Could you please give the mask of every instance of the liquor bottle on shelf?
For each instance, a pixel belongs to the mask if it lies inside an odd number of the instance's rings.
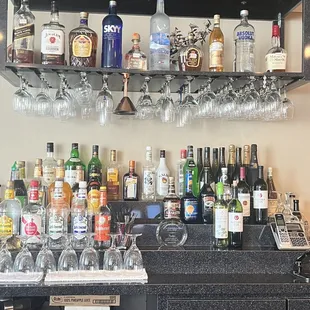
[[[102,30],[103,28],[102,35],[103,35],[102,42],[102,55],[101,66],[105,68],[122,68],[122,37],[123,23],[121,18],[117,14],[117,5],[116,1],[110,0],[109,3],[109,14],[103,19],[102,24]]]
[[[197,160],[198,176],[197,180],[199,183],[200,176],[203,170],[203,167],[202,152],[203,149],[201,148],[197,148]],[[200,186],[198,182],[199,191],[200,190]]]
[[[87,245],[87,233],[92,232],[92,218],[88,214],[87,191],[87,182],[82,180],[79,184],[79,189],[77,198],[73,202],[71,208],[71,231],[73,235],[72,245],[74,248],[81,249],[85,248]]]
[[[231,144],[230,146],[229,144],[229,158],[227,167],[228,175],[228,180],[229,184],[232,184],[233,182],[233,176],[236,166],[236,153],[235,155],[236,150],[235,145]]]
[[[14,186],[12,181],[8,181],[6,187],[4,199],[0,204],[0,236],[4,236],[19,235],[20,231],[20,227],[21,211],[22,207],[20,201],[15,198],[14,190]]]
[[[21,215],[21,236],[29,236],[29,239],[27,241],[28,246],[33,248],[37,248],[41,242],[41,234],[45,232],[45,224],[46,220],[45,209],[40,202],[39,193],[39,183],[37,180],[33,180],[30,182],[29,197],[29,203],[22,208]]]
[[[79,143],[72,143],[72,148],[70,157],[65,164],[65,181],[69,183],[71,187],[74,185],[76,178],[76,167],[77,165],[81,165],[83,168],[85,174],[85,166],[83,162],[81,160],[79,155],[78,144]]]
[[[54,195],[56,181],[62,181],[63,183],[63,198],[68,205],[71,206],[72,199],[73,195],[71,187],[69,183],[65,181],[64,180],[65,175],[64,164],[64,160],[62,159],[58,159],[60,160],[57,160],[56,174],[56,178],[55,182],[50,185],[48,189],[48,200],[50,204]]]
[[[35,163],[34,172],[34,180],[38,181],[39,185],[39,202],[45,209],[48,203],[48,188],[47,186],[43,184],[43,175],[42,160],[43,159],[37,158]]]
[[[250,164],[247,170],[247,183],[250,185],[251,189],[254,185],[254,184],[258,177],[258,163],[257,150],[257,146],[256,144],[252,144],[251,147],[251,157]]]
[[[272,27],[272,46],[271,48],[267,53],[265,57],[266,68],[266,72],[285,72],[286,70],[287,57],[287,53],[285,49],[280,46],[280,29],[278,23],[278,21],[274,21]]]
[[[139,177],[137,173],[136,175],[135,168],[135,161],[131,160],[129,162],[129,172],[126,173],[123,178],[123,199],[126,201],[138,201],[139,199]]]
[[[100,189],[101,183],[97,175],[91,175],[89,181],[87,185],[87,193],[88,211],[88,215],[90,216],[94,216],[99,209],[100,205]]]
[[[209,173],[208,173],[210,181],[211,186],[214,192],[215,187],[214,182],[214,177],[213,172],[211,167],[210,154],[210,147],[205,147],[204,150],[204,165],[202,170],[199,176],[199,187],[200,189],[204,186],[205,168],[209,168]]]
[[[237,181],[237,185],[240,179],[240,169],[242,166],[242,148],[238,147],[236,149],[236,164],[232,179],[232,181],[235,180]]]
[[[235,52],[234,63],[234,72],[255,72],[255,30],[253,26],[248,23],[248,17],[249,13],[247,10],[243,10],[240,12],[241,20],[240,24],[234,29]]]
[[[120,168],[116,158],[116,150],[111,150],[110,153],[110,161],[107,167],[107,191],[108,199],[109,201],[114,200],[119,200],[120,198],[120,182],[119,180]]]
[[[18,163],[19,167],[19,174],[17,175],[18,179],[14,180],[14,186],[15,198],[19,200],[22,208],[28,203],[28,195],[26,186],[24,180],[24,174],[21,168],[23,168],[22,167],[19,161]]]
[[[221,182],[220,179],[221,181],[222,172],[222,168],[226,168],[225,151],[225,147],[220,147],[219,150],[219,166],[217,174],[217,182]]]
[[[302,222],[302,215],[299,209],[299,200],[295,199],[293,201],[293,210],[292,214],[298,218],[300,222],[301,220]]]
[[[216,186],[217,198],[217,199],[214,205],[214,219],[213,231],[214,241],[213,243],[214,247],[219,248],[227,248],[228,246],[228,209],[227,202],[223,199],[224,193],[224,187],[222,183],[218,182]]]
[[[166,163],[166,154],[165,150],[160,150],[160,160],[159,165],[156,171],[156,195],[158,199],[163,199],[168,193],[168,179],[170,175],[170,171]]]
[[[218,177],[217,179],[218,176],[219,164],[218,152],[218,148],[213,148],[212,166],[212,171],[214,179],[214,180],[217,184],[218,181]]]
[[[47,207],[46,212],[47,219],[46,220],[47,230],[46,230],[49,237],[49,247],[52,249],[61,249],[65,241],[66,235],[68,232],[68,219],[70,215],[70,206],[65,202],[63,194],[63,181],[56,181],[55,186],[54,195],[51,202]]]
[[[267,174],[267,178],[268,196],[268,217],[273,217],[276,212],[277,208],[277,195],[276,188],[274,184],[273,175],[273,171],[272,167],[268,167]]]
[[[166,219],[175,218],[180,219],[181,199],[176,195],[175,190],[175,184],[174,179],[173,177],[169,177],[169,187],[167,196],[165,196],[163,200],[164,210],[164,219]]]
[[[65,65],[65,27],[59,23],[59,13],[57,1],[51,1],[51,18],[50,22],[42,26],[41,39],[41,63],[47,65]]]
[[[245,176],[245,167],[240,167],[240,178],[238,184],[238,198],[242,206],[243,210],[243,220],[244,224],[250,224],[251,216],[251,193],[249,185],[246,183]]]
[[[107,195],[107,189],[105,186],[101,186],[100,189],[100,207],[98,211],[95,215],[95,227],[94,232],[95,230],[94,243],[94,248],[98,250],[102,250],[106,249],[110,247],[110,237],[111,215],[111,210],[108,204]]]
[[[147,70],[147,57],[145,53],[141,51],[139,43],[140,43],[140,36],[138,33],[134,33],[132,37],[133,46],[131,50],[125,55],[125,64],[124,68],[129,69],[135,69],[144,71]]]
[[[50,142],[48,142],[47,145],[47,156],[45,160],[44,158],[43,165],[43,181],[45,185],[50,186],[54,181],[55,183],[56,175],[56,170],[57,162],[54,157],[54,143]]]
[[[89,182],[91,178],[97,177],[101,184],[102,180],[102,164],[99,158],[98,159],[99,150],[99,146],[97,145],[93,145],[92,150],[92,157],[88,164],[88,174],[87,181]]]
[[[199,209],[202,209],[203,223],[208,224],[213,224],[213,211],[215,200],[216,197],[211,185],[212,180],[211,179],[211,168],[209,167],[204,167],[203,171],[204,173],[204,184],[202,188],[201,189],[198,201],[199,205]]]
[[[185,191],[185,195],[182,197],[181,202],[181,220],[186,224],[201,224],[202,222],[202,211],[199,207],[198,203],[198,199],[194,196],[193,191],[193,185],[195,184],[193,180],[193,172],[192,170],[188,170],[185,176],[185,185],[186,183]]]
[[[155,189],[155,167],[152,161],[152,149],[149,145],[146,148],[146,159],[145,163],[143,167],[143,177],[142,196],[142,200],[149,201],[154,201],[156,196]]]
[[[243,162],[242,166],[246,168],[246,173],[247,171],[247,170],[250,165],[250,146],[248,145],[244,145],[243,150]]]
[[[224,70],[224,36],[222,30],[221,32],[220,23],[220,15],[214,15],[214,27],[210,35],[209,36],[209,70],[212,72],[223,72]]]
[[[88,18],[89,14],[86,12],[80,12],[80,26],[72,30],[69,35],[69,58],[70,66],[91,67],[96,67],[96,55],[97,49],[98,37],[95,31],[94,31],[88,27]]]
[[[179,197],[183,197],[184,195],[184,166],[186,162],[187,152],[185,149],[181,149],[180,154],[180,159],[177,164],[177,180],[178,182],[177,193]]]
[[[79,184],[80,182],[85,180],[84,177],[84,171],[82,166],[81,165],[77,165],[79,166],[76,166],[76,178],[75,183],[72,187],[73,200],[78,196],[79,186]]]
[[[34,46],[35,24],[35,18],[33,14],[29,8],[29,0],[22,0],[20,8],[15,14],[13,20],[13,31],[12,54],[12,61],[15,63],[34,63]]]
[[[164,7],[164,0],[157,0],[157,10],[155,14],[151,17],[150,26],[150,45],[149,68],[151,70],[170,70],[170,38],[169,40],[170,32],[170,21],[169,17],[165,14]]]
[[[267,184],[264,179],[264,176],[263,171],[264,167],[259,165],[258,170],[258,178],[254,184],[254,189],[253,196],[254,202],[253,204],[255,216],[255,223],[258,224],[263,224],[263,225],[267,224],[268,218],[268,191]]]
[[[232,191],[232,198],[228,205],[228,211],[229,223],[228,227],[229,243],[229,247],[236,248],[242,248],[243,224],[243,210],[242,205],[238,199],[238,191],[237,182],[233,180]]]
[[[198,168],[194,160],[193,150],[193,146],[189,145],[187,148],[187,160],[184,166],[183,172],[184,174],[184,190],[185,194],[189,186],[190,185],[191,187],[192,192],[195,197],[199,197],[199,187],[198,183],[199,181]],[[188,184],[191,183],[193,183],[192,184]]]
[[[221,174],[220,182],[223,184],[224,188],[224,200],[228,202],[227,203],[231,200],[231,187],[228,180],[228,176],[227,174],[228,172],[226,167],[222,167],[224,168],[221,168],[222,173]]]

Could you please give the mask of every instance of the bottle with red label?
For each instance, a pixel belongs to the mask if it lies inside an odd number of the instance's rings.
[[[33,180],[30,182],[29,193],[29,203],[23,207],[21,217],[21,235],[30,237],[27,242],[30,247],[36,248],[41,242],[40,237],[41,239],[41,234],[45,232],[45,211],[44,207],[40,204],[39,188],[39,184],[38,180]]]
[[[98,211],[95,215],[95,234],[94,241],[95,239],[94,247],[99,250],[102,250],[110,247],[110,237],[111,215],[111,211],[107,201],[107,190],[106,186],[101,186],[100,189],[100,206]]]

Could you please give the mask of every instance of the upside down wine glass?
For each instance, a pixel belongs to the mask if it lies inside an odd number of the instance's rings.
[[[13,268],[13,262],[11,254],[8,250],[7,245],[7,240],[12,237],[10,236],[1,236],[2,247],[0,253],[0,273],[5,273],[12,272]]]
[[[42,272],[47,273],[56,271],[56,261],[54,257],[53,253],[48,247],[48,242],[49,238],[48,235],[42,234],[41,233],[41,238],[43,245],[36,259],[35,266],[35,271],[38,272]]]
[[[68,234],[66,238],[66,243],[65,248],[62,252],[59,258],[58,265],[58,270],[61,271],[77,271],[79,266],[78,261],[77,255],[75,251],[72,246],[72,235]]]
[[[139,234],[126,234],[127,236],[131,238],[132,242],[130,248],[125,252],[124,257],[124,268],[127,270],[139,270],[143,269],[143,262],[142,255],[139,249],[136,244],[136,238],[142,235],[141,233]]]
[[[116,238],[120,235],[118,234],[114,234],[110,233],[111,239],[111,244],[110,248],[105,251],[104,256],[103,269],[106,270],[119,270],[123,268],[123,260],[122,255],[119,249],[117,249],[116,244]]]
[[[20,272],[29,273],[34,272],[35,268],[35,265],[31,252],[28,250],[27,243],[29,236],[19,236],[22,242],[22,249],[17,255],[14,262],[13,268],[14,272]]]
[[[87,246],[83,251],[80,257],[79,264],[79,269],[82,270],[94,271],[99,270],[99,257],[98,252],[94,249],[93,244],[93,236],[96,234],[91,233],[87,233],[87,235],[88,241]]]

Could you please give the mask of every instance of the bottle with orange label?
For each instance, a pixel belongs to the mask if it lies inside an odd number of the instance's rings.
[[[110,237],[111,215],[111,211],[107,201],[107,190],[106,186],[102,186],[101,188],[100,186],[100,206],[99,210],[95,214],[95,234],[94,241],[95,239],[94,247],[99,250],[102,250],[110,247]]]
[[[108,199],[111,200],[119,200],[119,191],[120,187],[119,176],[119,166],[116,159],[116,150],[111,150],[110,153],[110,162],[107,168],[107,185]]]
[[[91,174],[89,175],[90,179],[87,188],[87,192],[88,192],[87,196],[88,204],[88,213],[90,216],[95,214],[98,212],[100,205],[100,190],[101,182],[99,178],[96,174]]]

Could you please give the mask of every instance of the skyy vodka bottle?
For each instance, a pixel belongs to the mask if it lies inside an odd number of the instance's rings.
[[[103,32],[102,30],[103,35],[102,42],[102,59],[101,66],[108,68],[122,68],[122,33],[123,23],[121,19],[117,14],[116,5],[116,1],[111,0],[109,3],[109,14],[103,19],[102,24]]]
[[[151,17],[150,28],[150,57],[149,66],[150,70],[170,70],[170,41],[169,37],[170,33],[170,21],[169,17],[165,14],[164,9],[164,0],[157,0],[157,10],[155,14]]]
[[[253,26],[248,23],[248,10],[243,10],[240,12],[241,20],[240,24],[235,28],[234,33],[235,48],[234,71],[237,72],[255,72],[255,30]]]

